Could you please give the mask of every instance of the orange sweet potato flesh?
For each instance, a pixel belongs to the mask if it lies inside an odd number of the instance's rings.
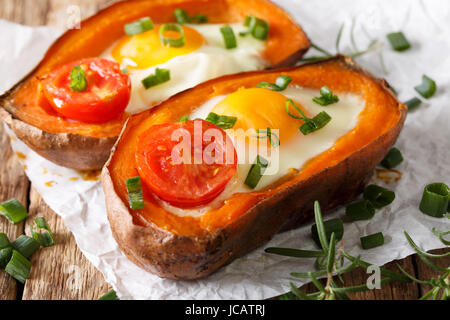
[[[34,132],[18,132],[19,137],[31,147],[51,160],[63,165],[80,169],[99,169],[107,159],[111,147],[121,130],[127,116],[125,115],[119,119],[101,124],[90,124],[68,120],[59,117],[54,113],[46,111],[40,98],[37,79],[59,66],[82,58],[99,56],[103,52],[124,34],[123,28],[125,24],[145,16],[150,16],[155,23],[164,23],[174,21],[173,11],[177,8],[183,8],[191,15],[202,13],[207,15],[210,23],[223,23],[242,22],[246,15],[252,14],[268,21],[271,27],[263,57],[273,67],[293,65],[309,48],[310,42],[303,31],[286,12],[269,1],[264,0],[130,0],[116,3],[83,22],[80,30],[69,30],[52,45],[39,65],[23,80],[7,93],[0,97],[0,105],[5,110],[0,110],[0,116],[14,130],[30,130]],[[69,140],[78,147],[78,153],[89,158],[89,154],[83,155],[82,151],[90,153],[94,147],[98,150],[100,145],[104,150],[98,161],[93,161],[89,166],[97,168],[88,168],[81,163],[70,163],[73,158],[73,150],[66,145],[64,139]],[[62,149],[61,153],[69,149],[70,155],[58,155],[55,149]],[[13,119],[22,121],[22,124],[12,124]],[[29,125],[44,132],[38,132],[23,124]],[[66,134],[58,142],[57,134]],[[70,136],[79,134],[85,138]],[[100,143],[94,139],[104,139]],[[45,136],[46,141],[39,141],[45,138],[40,136]],[[56,135],[51,137],[50,132]],[[53,143],[47,140],[54,139]]]
[[[113,233],[119,245],[131,260],[143,268],[164,277],[179,279],[193,279],[206,276],[224,264],[266,242],[277,232],[298,226],[310,218],[314,200],[318,200],[325,211],[349,201],[359,194],[370,178],[375,168],[394,143],[403,125],[407,108],[397,101],[385,81],[376,79],[358,66],[349,58],[337,56],[325,61],[286,69],[227,76],[207,82],[171,98],[153,110],[136,115],[130,118],[115,147],[112,156],[103,170],[102,176],[109,218]],[[214,97],[231,93],[242,87],[254,87],[261,81],[274,82],[281,73],[292,77],[292,84],[307,88],[319,89],[325,84],[335,93],[349,92],[361,95],[365,101],[365,107],[361,113],[356,127],[338,140],[332,148],[309,161],[305,167],[269,188],[259,191],[234,194],[218,208],[211,210],[200,217],[181,217],[166,211],[155,201],[151,192],[144,188],[145,210],[129,210],[125,179],[138,175],[134,162],[137,138],[146,129],[155,124],[177,121],[181,116],[192,113],[195,108]]]

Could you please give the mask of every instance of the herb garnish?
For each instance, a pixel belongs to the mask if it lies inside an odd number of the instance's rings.
[[[338,96],[334,95],[330,89],[326,86],[322,86],[320,90],[321,97],[314,97],[312,100],[316,103],[322,106],[326,106],[332,104],[337,103],[339,100]]]

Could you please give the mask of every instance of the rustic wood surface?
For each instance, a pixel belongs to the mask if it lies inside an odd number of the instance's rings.
[[[11,150],[8,137],[0,125],[0,202],[15,197],[19,200],[28,208],[30,215],[26,222],[14,226],[4,219],[0,219],[0,232],[6,232],[12,240],[24,232],[29,234],[29,224],[35,216],[45,216],[55,234],[57,244],[52,247],[41,249],[32,258],[33,267],[30,278],[22,286],[3,271],[0,271],[0,300],[29,299],[97,299],[111,287],[105,282],[102,275],[90,264],[77,247],[73,236],[64,225],[63,220],[47,206],[28,180],[19,159]],[[81,17],[85,18],[116,0],[0,0],[0,18],[31,26],[44,25],[49,25],[61,28],[66,28],[68,24],[68,7],[75,5],[81,9]],[[350,295],[354,299],[394,299],[399,300],[416,299],[428,290],[428,287],[411,283],[404,284],[395,283],[385,285],[381,290],[371,290]],[[407,271],[420,279],[429,279],[437,274],[422,262],[416,254],[405,259],[389,263],[387,267],[394,270],[397,262]],[[343,276],[346,285],[358,285],[366,282],[368,275],[359,269]],[[448,266],[450,262],[450,258],[439,261],[444,266]],[[303,287],[309,292],[314,288],[309,284]],[[437,249],[437,253],[445,251]]]

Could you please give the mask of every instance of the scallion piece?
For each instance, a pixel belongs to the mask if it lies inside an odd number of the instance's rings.
[[[233,29],[229,26],[225,26],[220,28],[220,32],[221,32],[223,37],[226,49],[232,49],[237,47],[237,42]]]
[[[0,249],[2,249],[6,248],[11,247],[11,244],[6,234],[4,233],[0,233]]]
[[[5,267],[5,271],[21,283],[25,283],[26,279],[29,277],[31,268],[31,262],[18,251],[16,250],[12,250],[12,254],[11,258],[9,262]]]
[[[86,74],[85,73],[83,69],[78,65],[74,66],[70,74],[71,81],[69,85],[70,89],[73,91],[81,92],[86,90],[87,86]]]
[[[145,17],[141,19],[125,25],[124,28],[126,35],[131,36],[139,34],[153,29],[154,27],[153,23],[150,17]]]
[[[334,232],[336,241],[340,241],[343,237],[344,232],[344,228],[342,220],[338,218],[337,218],[326,221],[324,221],[323,224],[325,230],[325,234],[328,242],[330,242],[332,232],[333,234]],[[311,228],[312,239],[313,239],[316,244],[320,247],[321,247],[321,243],[320,242],[317,228],[317,224],[313,224]]]
[[[306,135],[310,133],[318,130],[322,128],[331,121],[331,116],[329,116],[329,114],[324,111],[322,111],[311,119],[303,124],[299,129],[304,135]]]
[[[450,190],[448,186],[444,183],[433,183],[426,186],[423,193],[419,208],[423,213],[434,217],[440,218],[444,216],[449,208],[450,203]]]
[[[30,237],[25,235],[20,235],[12,244],[13,248],[21,253],[25,258],[29,259],[40,247],[41,246],[39,242],[33,238]]]
[[[39,217],[34,219],[34,224],[30,224],[30,230],[33,238],[39,242],[41,246],[46,247],[52,246],[55,243],[53,235],[47,222],[44,217]],[[34,225],[37,227],[35,231]],[[43,230],[45,232],[40,232]]]
[[[264,88],[269,89],[275,91],[281,91],[285,90],[288,86],[292,79],[290,76],[284,75],[282,75],[277,78],[275,83],[266,82],[266,81],[261,82],[255,87],[260,88]]]
[[[403,157],[399,149],[394,147],[393,146],[381,162],[382,166],[388,169],[392,169],[398,165],[403,161]]]
[[[375,208],[381,208],[388,205],[394,201],[395,197],[395,193],[392,191],[376,185],[370,185],[364,189],[363,195],[364,199],[369,200]]]
[[[7,247],[7,248],[0,249],[0,269],[4,269],[10,260],[11,258],[13,249],[11,247]]]
[[[387,35],[387,37],[392,47],[395,51],[404,51],[410,48],[411,46],[409,42],[406,38],[402,32],[395,32]]]
[[[184,122],[190,120],[189,117],[190,116],[182,116],[179,120],[179,122]]]
[[[429,98],[435,94],[437,87],[435,81],[423,74],[422,79],[422,83],[414,88],[421,96],[425,98]]]
[[[111,290],[104,295],[97,300],[120,300],[117,296],[116,292],[114,291],[116,290]]]
[[[170,70],[166,69],[164,69],[156,68],[155,73],[149,76],[142,80],[142,83],[145,88],[148,89],[166,82],[170,80]]]
[[[422,102],[421,100],[416,97],[415,97],[403,103],[408,107],[408,111],[411,111],[418,107]]]
[[[143,209],[145,205],[143,198],[143,194],[141,182],[141,178],[138,176],[127,179],[126,182],[125,180],[128,192],[129,200],[129,204],[130,208],[134,210],[137,209]]]
[[[244,183],[251,188],[254,189],[257,185],[262,177],[265,170],[268,166],[268,161],[264,158],[262,156],[258,155],[255,162],[251,167],[249,171],[248,175]]]
[[[11,199],[6,201],[2,203],[0,203],[0,214],[7,218],[11,223],[16,224],[27,218],[28,216],[27,210],[25,208],[17,199],[13,198]]]
[[[223,115],[219,115],[215,113],[211,112],[211,114],[210,112],[205,120],[216,125],[217,126],[225,130],[233,128],[237,120],[237,117],[227,116]]]
[[[338,96],[334,95],[330,89],[326,86],[322,86],[324,87],[321,87],[320,92],[321,96],[319,97],[314,97],[312,100],[316,103],[322,106],[326,106],[338,102],[339,100]]]
[[[368,220],[372,218],[375,214],[375,209],[371,202],[367,200],[363,200],[348,205],[346,208],[346,214],[350,219],[354,221],[361,220]]]
[[[206,15],[202,14],[198,14],[191,17],[189,17],[188,13],[183,9],[177,9],[174,11],[174,15],[177,22],[181,24],[192,23],[205,23],[208,21],[208,17]]]
[[[380,246],[384,244],[384,237],[381,231],[377,233],[373,234],[363,237],[360,238],[362,248],[367,250],[368,249],[374,248]]]
[[[269,24],[266,20],[260,19],[254,16],[247,16],[244,22],[244,26],[248,26],[248,31],[239,33],[242,36],[246,36],[244,35],[250,34],[255,38],[261,40],[266,40],[268,36],[270,28]]]
[[[161,26],[159,32],[160,40],[163,45],[177,48],[185,45],[185,34],[183,29],[181,25],[173,23],[166,23]],[[180,34],[178,38],[167,37],[163,35],[167,32],[168,31],[174,31]]]

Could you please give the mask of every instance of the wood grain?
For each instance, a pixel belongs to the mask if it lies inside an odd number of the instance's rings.
[[[45,217],[51,228],[55,237],[55,245],[47,248],[42,248],[35,253],[31,259],[32,267],[30,278],[26,281],[23,292],[22,300],[44,299],[59,300],[63,300],[67,299],[72,300],[88,300],[97,299],[105,293],[110,290],[110,286],[105,282],[101,273],[92,266],[82,254],[76,245],[74,237],[64,225],[61,218],[52,211],[44,202],[36,190],[31,187],[30,198],[29,218],[27,219],[25,231],[29,235],[29,224],[37,217]]]
[[[27,207],[28,205],[28,197],[29,183],[22,166],[13,152],[9,143],[9,138],[4,129],[3,124],[0,124],[0,203],[14,197]],[[0,270],[0,300],[11,300],[16,299],[18,288],[17,282],[2,270]],[[0,217],[0,232],[6,233],[11,241],[15,240],[23,231],[24,226],[23,222],[16,225],[11,224],[9,221],[2,217]]]
[[[8,275],[4,271],[0,271],[0,299],[96,299],[109,290],[109,285],[105,283],[101,274],[87,261],[78,248],[73,237],[64,225],[61,218],[54,213],[43,201],[39,195],[30,185],[25,175],[21,164],[10,148],[8,137],[0,125],[0,202],[16,196],[30,211],[30,216],[27,220],[25,231],[23,222],[15,226],[0,217],[0,232],[6,232],[10,239],[14,239],[24,232],[29,233],[28,227],[34,217],[42,216],[46,218],[55,234],[57,244],[52,247],[40,249],[32,258],[33,265],[31,275],[24,286],[19,285]],[[78,7],[81,19],[85,18],[117,0],[0,0],[0,18],[31,26],[48,25],[64,29],[70,26],[70,16]],[[354,299],[392,299],[396,300],[415,299],[428,290],[427,286],[419,285],[412,283],[390,283],[379,289],[356,293],[349,295]],[[395,263],[399,263],[405,270],[421,279],[429,279],[439,274],[427,266],[415,255],[402,260],[389,263],[386,267],[396,271]],[[369,275],[360,269],[344,275],[345,286],[365,284]],[[437,262],[443,266],[449,266],[450,257]],[[306,291],[310,292],[315,289],[309,284],[302,287]],[[448,252],[448,249],[435,251],[439,253]]]

